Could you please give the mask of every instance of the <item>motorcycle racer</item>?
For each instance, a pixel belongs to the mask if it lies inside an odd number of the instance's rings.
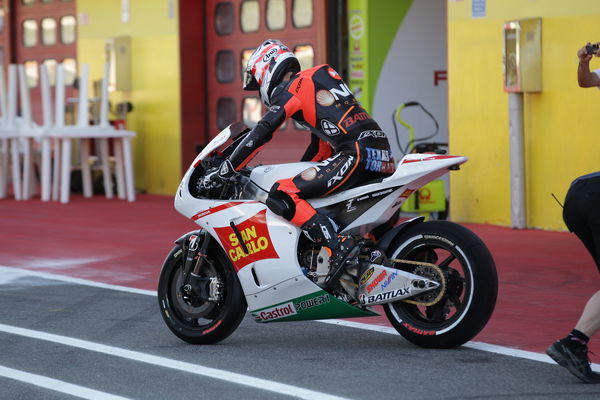
[[[202,183],[205,187],[215,186],[216,182],[231,179],[243,168],[272,137],[275,131],[288,119],[292,118],[312,132],[311,141],[301,161],[318,161],[316,165],[291,178],[277,181],[270,190],[266,204],[271,211],[298,226],[315,242],[330,250],[330,270],[325,282],[326,287],[333,287],[345,269],[346,263],[357,255],[356,240],[350,236],[339,235],[328,217],[316,211],[305,199],[325,196],[391,175],[396,168],[386,135],[360,104],[337,72],[327,64],[300,71],[300,65],[294,54],[281,41],[269,39],[256,48],[250,57],[244,73],[244,90],[258,90],[262,101],[268,107],[268,111],[217,170],[207,174]]]

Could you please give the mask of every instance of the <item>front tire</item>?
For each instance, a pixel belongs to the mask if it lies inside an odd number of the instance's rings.
[[[218,278],[223,287],[223,293],[220,301],[206,301],[197,296],[191,296],[183,292],[183,253],[181,245],[177,245],[171,251],[164,262],[160,275],[158,289],[158,301],[162,316],[168,327],[176,336],[190,344],[210,344],[218,342],[228,337],[240,324],[245,314],[247,306],[239,281],[226,255],[215,246],[209,253],[201,271],[201,276],[205,278]]]
[[[463,226],[447,221],[430,221],[410,227],[392,242],[387,252],[388,257],[395,259],[410,260],[434,264],[444,272],[445,284],[444,291],[439,301],[432,305],[412,304],[403,301],[399,301],[384,305],[385,314],[396,330],[406,339],[419,346],[429,348],[450,348],[459,346],[470,340],[481,331],[491,316],[496,302],[498,286],[497,275],[494,260],[484,243],[472,232]],[[414,272],[410,268],[406,271]]]

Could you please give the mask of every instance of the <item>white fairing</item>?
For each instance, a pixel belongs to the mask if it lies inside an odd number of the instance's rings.
[[[225,129],[205,148],[185,174],[175,197],[175,208],[208,232],[221,246],[235,267],[250,310],[257,310],[323,290],[305,276],[298,261],[297,246],[301,232],[299,228],[271,212],[257,197],[243,200],[218,200],[194,197],[189,190],[191,177],[196,166],[207,156],[226,142],[230,135],[229,129]],[[351,189],[324,198],[309,200],[313,207],[318,208],[368,196],[372,199],[382,198],[350,224],[346,229],[360,232],[361,228],[384,222],[393,214],[413,191],[447,172],[448,167],[464,163],[468,158],[455,156],[443,156],[428,154],[409,154],[401,160],[395,173],[381,182]],[[249,178],[266,192],[276,180],[292,177],[314,164],[306,162],[255,167]],[[232,223],[243,240],[234,234]],[[245,243],[248,253],[243,248]]]

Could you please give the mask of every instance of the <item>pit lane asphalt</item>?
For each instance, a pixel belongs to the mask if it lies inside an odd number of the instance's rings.
[[[257,324],[247,317],[229,338],[219,344],[207,346],[192,346],[181,341],[168,330],[159,313],[156,297],[57,281],[38,277],[22,276],[0,283],[0,324],[55,334],[268,380],[345,398],[356,399],[594,399],[600,398],[600,385],[584,385],[558,366],[464,348],[445,350],[429,350],[416,347],[399,336],[312,321],[287,323]],[[293,398],[284,394],[190,373],[84,349],[0,331],[0,366],[51,378],[114,395],[135,399],[278,399]],[[71,399],[76,397],[0,376],[0,399]]]

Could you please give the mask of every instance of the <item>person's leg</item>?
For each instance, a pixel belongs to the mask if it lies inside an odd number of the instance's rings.
[[[593,336],[600,328],[600,289],[590,298],[586,304],[578,322],[575,327],[575,329],[585,334],[589,338]]]
[[[567,208],[567,202],[565,202],[565,209],[563,214],[566,224],[570,231],[575,233],[589,251],[597,266],[600,272],[600,178],[591,178],[573,185],[569,192],[570,201]],[[585,334],[588,338],[595,334],[600,328],[600,290],[588,300],[580,317],[575,327],[576,330]]]
[[[546,353],[560,365],[566,368],[575,376],[587,383],[600,383],[600,375],[591,370],[587,346],[590,337],[600,329],[600,291],[597,291],[588,301],[574,329],[564,338],[557,341],[547,349]],[[571,185],[566,197],[563,212],[563,218],[570,231],[576,234],[589,251],[600,270],[600,213],[597,206],[600,202],[600,180],[596,179],[592,181],[579,181]]]
[[[328,217],[317,212],[305,199],[326,196],[333,192],[349,188],[359,183],[357,171],[361,171],[360,164],[360,157],[355,155],[339,153],[321,163],[304,171],[293,178],[277,181],[271,188],[267,204],[272,211],[282,216],[305,231],[314,242],[330,250],[330,274],[326,281],[326,286],[332,286],[346,262],[354,252],[357,243],[353,238],[339,235],[332,222]]]

